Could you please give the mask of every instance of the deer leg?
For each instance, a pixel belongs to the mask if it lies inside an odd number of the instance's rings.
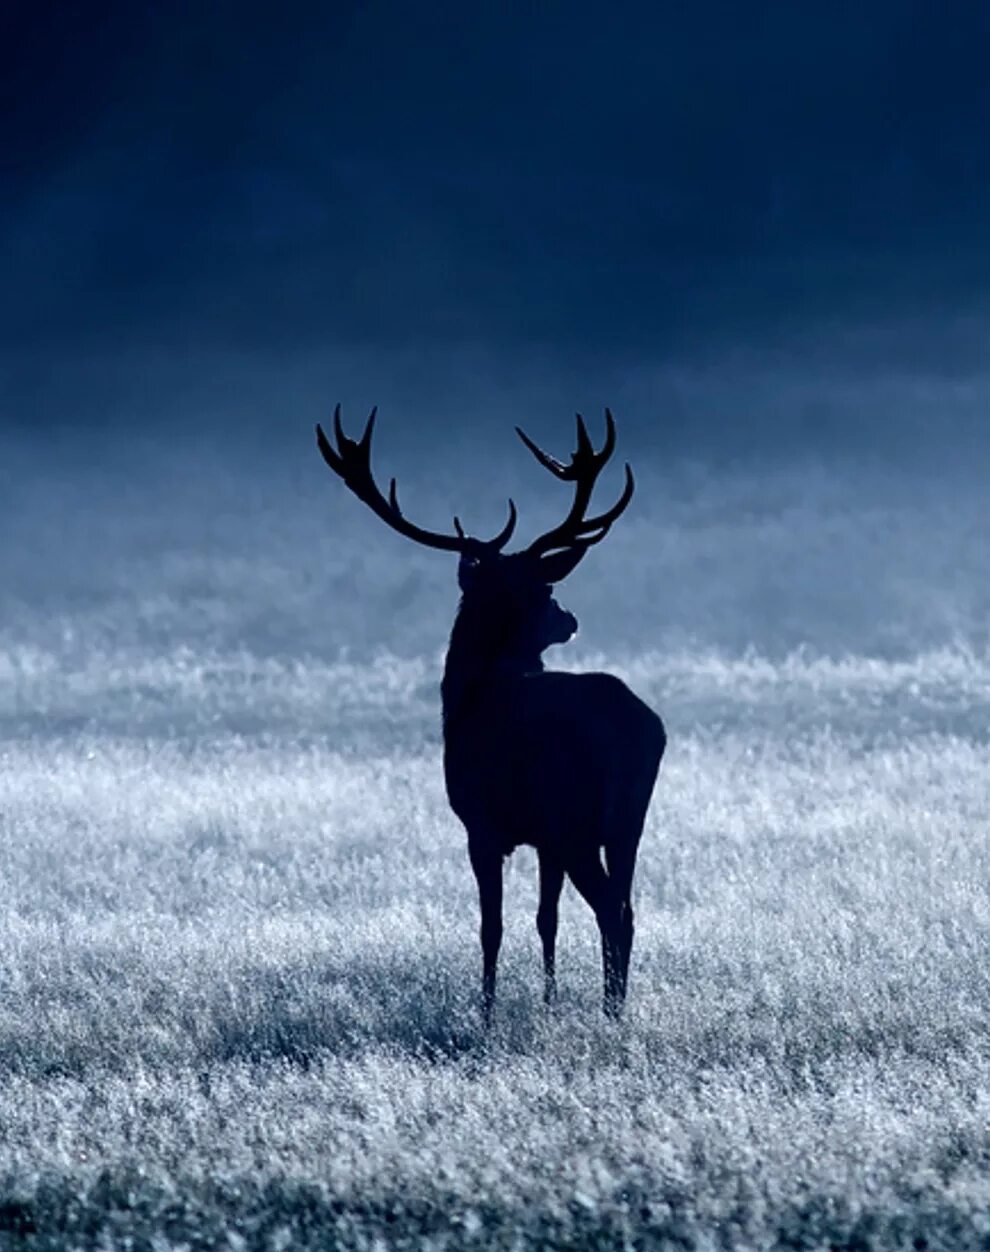
[[[494,1007],[497,963],[502,936],[502,858],[499,852],[475,845],[469,846],[470,858],[478,885],[481,917],[481,927],[480,932],[483,962],[482,993],[482,1016],[485,1027],[491,1026]]]
[[[629,848],[617,849],[613,846],[606,848],[605,858],[614,897],[618,903],[619,917],[620,967],[621,993],[625,997],[627,987],[628,971],[634,934],[634,912],[631,900],[632,884],[638,841]]]
[[[540,895],[536,924],[543,948],[544,979],[544,1002],[549,1005],[554,1002],[556,995],[555,960],[555,947],[558,923],[558,903],[563,884],[564,872],[562,866],[550,855],[541,851],[539,855]]]
[[[603,1007],[607,1016],[618,1017],[621,1012],[623,996],[620,913],[611,883],[602,866],[596,851],[567,865],[567,872],[575,886],[594,911],[601,935],[603,963],[604,995]]]

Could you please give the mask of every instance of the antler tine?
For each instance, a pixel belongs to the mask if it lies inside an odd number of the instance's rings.
[[[339,475],[343,474],[343,462],[337,454],[324,433],[321,425],[317,423],[316,428],[317,444],[322,456],[331,469]],[[339,404],[335,411],[335,424],[338,419],[339,409]]]
[[[545,452],[532,440],[526,434],[520,427],[516,426],[516,433],[538,461],[542,465],[557,477],[564,480],[573,477],[572,471],[573,467],[566,466],[555,458]]]
[[[517,510],[513,500],[510,496],[508,499],[509,515],[503,529],[492,539],[486,542],[491,549],[497,552],[508,543],[515,528],[517,520]]]
[[[595,458],[594,449],[581,413],[576,413],[577,448],[572,457],[572,461],[576,466],[580,460],[591,460]]]
[[[626,480],[622,495],[613,507],[597,517],[586,519],[584,515],[589,505],[597,478],[614,451],[616,436],[614,417],[607,407],[605,411],[606,435],[602,448],[598,451],[594,449],[581,413],[576,415],[577,446],[567,466],[545,453],[517,427],[517,432],[536,458],[558,478],[575,483],[575,493],[569,513],[561,524],[536,539],[527,550],[532,555],[539,556],[554,549],[598,542],[629,503],[634,487],[630,468],[626,465]]]
[[[635,488],[635,484],[630,465],[626,463],[624,467],[625,475],[625,481],[622,493],[614,505],[603,513],[592,518],[585,519],[581,524],[579,530],[584,540],[589,543],[597,543],[607,534],[612,525],[625,510],[632,498]],[[589,539],[583,532],[594,532],[598,531],[602,532]]]
[[[372,407],[369,416],[367,420],[365,429],[358,445],[369,461],[370,466],[370,448],[377,415],[377,405]],[[339,404],[337,407],[339,412]]]
[[[509,518],[502,531],[491,540],[479,540],[466,535],[455,518],[456,535],[445,535],[420,528],[404,517],[398,503],[396,480],[391,478],[387,500],[374,481],[370,463],[371,447],[378,406],[371,411],[361,438],[356,441],[347,437],[343,429],[340,404],[334,409],[333,426],[336,448],[331,444],[320,425],[316,426],[317,443],[324,460],[352,492],[395,531],[426,546],[476,556],[486,552],[498,552],[508,541],[515,527],[517,514],[513,502],[509,500]]]
[[[606,439],[600,454],[603,462],[607,462],[610,458],[614,450],[616,441],[616,432],[614,418],[609,408],[607,406],[604,411],[606,423]]]
[[[565,481],[576,481],[584,477],[596,466],[595,473],[609,460],[615,445],[614,419],[606,408],[606,439],[601,451],[595,452],[582,415],[576,413],[577,446],[567,466],[540,448],[518,425],[515,429],[518,435],[539,462],[557,477]]]
[[[603,513],[594,517],[585,519],[576,526],[568,537],[554,538],[554,532],[550,532],[532,545],[528,551],[534,555],[541,556],[556,549],[571,548],[584,550],[598,543],[606,537],[613,524],[626,509],[634,494],[635,484],[631,469],[628,463],[624,466],[625,472],[625,481],[622,493],[614,505]],[[541,545],[534,553],[537,542]]]

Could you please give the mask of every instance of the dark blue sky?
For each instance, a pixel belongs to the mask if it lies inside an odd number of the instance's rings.
[[[619,359],[648,364],[716,358],[728,352],[821,343],[842,329],[843,353],[891,368],[968,369],[982,360],[990,255],[990,7],[984,3],[842,3],[466,4],[130,3],[116,5],[7,3],[2,11],[4,196],[0,212],[3,360],[20,381],[60,353],[341,349],[539,351],[564,361]]]

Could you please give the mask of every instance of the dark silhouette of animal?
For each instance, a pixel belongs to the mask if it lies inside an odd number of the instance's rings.
[[[628,505],[635,486],[628,464],[621,498],[606,512],[587,517],[595,481],[615,447],[615,422],[606,408],[606,444],[596,452],[580,415],[577,419],[577,448],[566,465],[549,456],[517,428],[517,432],[542,466],[575,489],[565,520],[517,553],[503,554],[516,524],[516,508],[510,499],[508,522],[493,540],[469,537],[455,516],[453,534],[431,533],[409,522],[400,510],[393,478],[387,499],[374,482],[369,460],[376,413],[373,409],[360,441],[344,436],[338,406],[334,415],[335,447],[317,425],[318,446],[328,465],[362,501],[395,531],[424,545],[458,554],[461,600],[450,639],[442,684],[445,781],[450,804],[466,828],[470,859],[479,889],[483,962],[482,1005],[485,1022],[491,1021],[502,926],[502,860],[520,844],[534,845],[539,859],[540,899],[536,922],[543,949],[546,1002],[555,998],[555,949],[560,891],[566,874],[594,911],[602,938],[605,1013],[617,1016],[624,1001],[633,935],[632,883],[639,841],[666,740],[662,721],[616,677],[603,673],[546,672],[541,655],[548,646],[567,642],[577,630],[577,619],[556,602],[551,591],[606,534]]]

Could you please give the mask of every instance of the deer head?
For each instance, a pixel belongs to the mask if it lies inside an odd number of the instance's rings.
[[[572,572],[590,547],[601,541],[632,499],[634,483],[630,467],[625,465],[625,486],[617,502],[602,514],[587,516],[596,480],[615,449],[615,424],[610,410],[605,410],[606,438],[601,450],[595,451],[580,413],[577,417],[577,447],[566,465],[543,451],[517,426],[517,434],[542,466],[560,480],[574,485],[571,507],[562,522],[534,540],[526,549],[508,555],[502,552],[513,533],[518,515],[511,499],[505,527],[491,540],[467,536],[457,516],[453,520],[453,534],[443,534],[423,529],[407,520],[399,507],[395,478],[391,480],[387,498],[375,484],[369,459],[377,410],[373,409],[360,439],[355,441],[343,434],[339,404],[334,413],[334,446],[318,424],[317,443],[326,463],[367,506],[394,530],[422,545],[459,554],[458,580],[463,595],[462,610],[472,618],[475,641],[480,650],[516,660],[523,665],[538,665],[541,651],[552,644],[567,642],[577,630],[577,620],[554,601],[551,588]]]

